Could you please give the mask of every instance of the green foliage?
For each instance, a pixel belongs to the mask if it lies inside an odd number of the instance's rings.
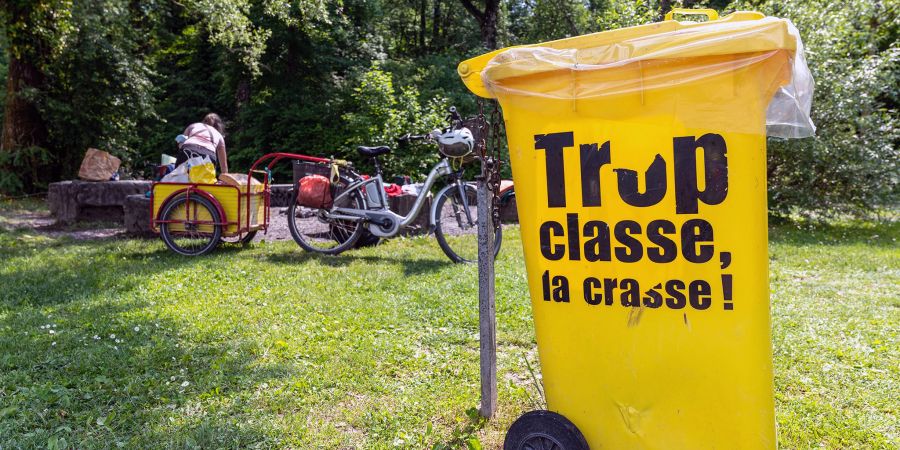
[[[342,154],[348,157],[352,156],[357,145],[386,145],[395,147],[397,138],[407,133],[421,134],[446,125],[447,101],[441,97],[435,97],[423,104],[420,103],[418,92],[414,86],[400,88],[399,93],[395,88],[390,74],[383,71],[377,65],[361,75],[358,86],[353,89],[350,111],[344,114],[342,118],[346,129],[347,139]],[[396,173],[409,174],[416,177],[424,177],[439,157],[433,144],[425,146],[414,143],[396,151],[389,157],[385,158],[386,173]]]
[[[40,173],[41,167],[46,167],[54,162],[53,156],[49,153],[47,149],[41,147],[31,146],[32,147],[19,148],[9,151],[0,152],[0,167],[6,170],[0,170],[0,192],[22,192],[25,188],[23,180],[28,179],[34,180],[47,178]]]
[[[659,10],[658,2],[652,2],[621,0],[610,0],[603,2],[604,6],[601,13],[593,15],[594,27],[595,31],[603,31],[653,22],[657,20],[664,11]],[[672,2],[672,7],[681,6],[676,2]]]
[[[163,153],[175,153],[174,136],[212,110],[227,118],[230,167],[240,172],[266,152],[281,150],[349,158],[366,170],[371,168],[352,150],[356,145],[394,144],[394,138],[406,132],[422,133],[441,123],[445,105],[456,105],[464,115],[476,114],[476,100],[460,83],[454,69],[460,60],[482,53],[479,25],[457,0],[216,0],[130,2],[125,0],[43,0],[39,2],[10,1],[2,11],[5,55],[0,60],[0,77],[9,54],[33,57],[45,74],[46,85],[19,93],[37,103],[50,134],[47,148],[2,156],[26,165],[9,168],[0,187],[5,192],[38,186],[29,180],[36,173],[49,177],[72,177],[87,146],[111,151],[125,160],[126,168],[139,175]],[[498,26],[501,45],[525,44],[652,22],[661,17],[663,4],[673,7],[711,7],[721,11],[754,10],[793,20],[803,35],[816,84],[813,117],[819,132],[814,139],[769,142],[770,208],[777,213],[833,214],[890,208],[898,203],[898,78],[900,74],[897,1],[853,0],[837,4],[816,0],[800,0],[786,4],[773,0],[633,1],[629,0],[503,1]],[[432,146],[410,146],[383,159],[388,174],[422,175],[438,155]]]
[[[75,3],[71,11],[71,25],[63,36],[65,48],[45,66],[48,88],[40,95],[41,114],[49,119],[50,147],[72,150],[68,152],[57,152],[54,163],[67,167],[78,167],[85,148],[98,147],[117,155],[129,166],[136,163],[134,150],[141,140],[141,135],[136,130],[141,120],[154,116],[155,88],[151,80],[153,72],[141,54],[142,27],[135,22],[141,12],[132,10],[131,2],[119,0],[83,0]]]
[[[587,5],[582,0],[565,0],[561,1],[549,0],[536,0],[532,2],[513,2],[510,6],[510,14],[511,18],[509,26],[510,32],[517,40],[530,43],[557,39],[584,34],[590,30],[591,15]]]
[[[254,2],[247,0],[193,0],[185,3],[186,9],[199,19],[207,34],[210,44],[223,47],[236,55],[236,60],[254,76],[260,75],[260,62],[273,33],[272,29],[266,26],[266,18],[274,18],[290,28],[308,32],[315,29],[314,24],[326,26],[330,23],[325,0],[296,0],[288,2],[279,0],[266,0]]]
[[[878,2],[855,0],[838,3],[808,0],[794,3],[789,7],[778,1],[735,3],[731,9],[756,9],[767,14],[791,19],[800,31],[807,49],[808,64],[816,83],[812,118],[818,129],[815,138],[785,141],[770,140],[768,160],[770,189],[770,209],[777,213],[832,214],[839,213],[870,214],[874,210],[896,207],[900,202],[900,162],[897,147],[900,142],[900,86],[896,83],[900,75],[900,6],[895,2]]]
[[[47,58],[50,54],[65,51],[65,40],[61,38],[71,27],[70,21],[71,17],[72,0],[6,0],[0,7],[0,21],[8,44],[6,49],[10,57],[32,61],[37,65],[47,62]]]

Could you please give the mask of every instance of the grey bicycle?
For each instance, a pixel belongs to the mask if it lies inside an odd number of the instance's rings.
[[[478,248],[477,235],[478,219],[475,183],[464,180],[464,161],[474,161],[471,131],[463,126],[463,121],[455,109],[451,107],[448,128],[421,135],[405,135],[397,141],[401,143],[417,140],[436,143],[443,157],[430,171],[409,212],[402,217],[389,209],[379,157],[392,152],[389,146],[361,146],[356,149],[361,156],[371,158],[375,169],[375,175],[367,178],[360,175],[348,164],[343,164],[335,174],[334,168],[319,167],[318,171],[331,173],[334,196],[332,204],[326,208],[306,208],[293,201],[287,212],[289,229],[294,240],[305,250],[318,253],[336,255],[356,245],[361,239],[367,243],[396,236],[416,219],[430,198],[432,188],[442,179],[446,185],[434,196],[429,213],[429,227],[445,254],[455,263],[477,262]],[[498,226],[495,232],[495,256],[499,253],[502,231]]]

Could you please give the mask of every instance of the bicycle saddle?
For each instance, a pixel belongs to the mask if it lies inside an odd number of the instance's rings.
[[[391,151],[390,147],[386,146],[366,147],[368,146],[358,146],[357,149],[358,153],[363,156],[374,157],[385,154],[390,153]]]

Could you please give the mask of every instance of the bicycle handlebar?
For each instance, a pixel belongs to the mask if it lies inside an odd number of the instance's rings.
[[[413,135],[408,133],[396,139],[399,144],[405,144],[411,141],[417,141],[428,140],[433,138],[432,134]],[[463,120],[461,116],[458,112],[455,106],[451,106],[448,111],[449,113],[447,119],[450,124],[450,127],[445,129],[445,131],[455,127]]]
[[[449,109],[449,114],[447,118],[447,120],[451,122],[451,123],[455,123],[463,120],[462,119],[455,106],[451,106]]]
[[[405,143],[410,141],[425,140],[429,138],[430,136],[426,134],[422,135],[414,135],[407,133],[406,135],[402,136],[399,138],[397,138],[397,142],[400,143]]]

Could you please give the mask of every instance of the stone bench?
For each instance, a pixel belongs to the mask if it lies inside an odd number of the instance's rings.
[[[288,207],[292,199],[293,191],[293,185],[289,184],[272,184],[270,187],[270,207]]]
[[[405,229],[401,231],[401,235],[408,236],[424,234],[430,231],[429,226],[429,218],[431,211],[431,207],[433,198],[430,195],[425,201],[417,216]],[[407,194],[396,196],[388,196],[388,205],[389,209],[399,215],[404,216],[409,213],[418,196]]]
[[[501,201],[500,208],[500,217],[501,223],[518,223],[518,218],[516,198],[517,197],[513,196],[506,201]]]
[[[54,216],[58,223],[69,224],[80,221],[98,221],[124,223],[124,206],[127,197],[133,195],[144,195],[151,187],[151,182],[134,180],[122,181],[92,182],[73,180],[54,183],[50,183],[47,198],[50,211]]]
[[[125,229],[128,234],[138,236],[150,237],[155,235],[151,228],[151,199],[145,195],[133,195],[127,196],[123,208]]]

